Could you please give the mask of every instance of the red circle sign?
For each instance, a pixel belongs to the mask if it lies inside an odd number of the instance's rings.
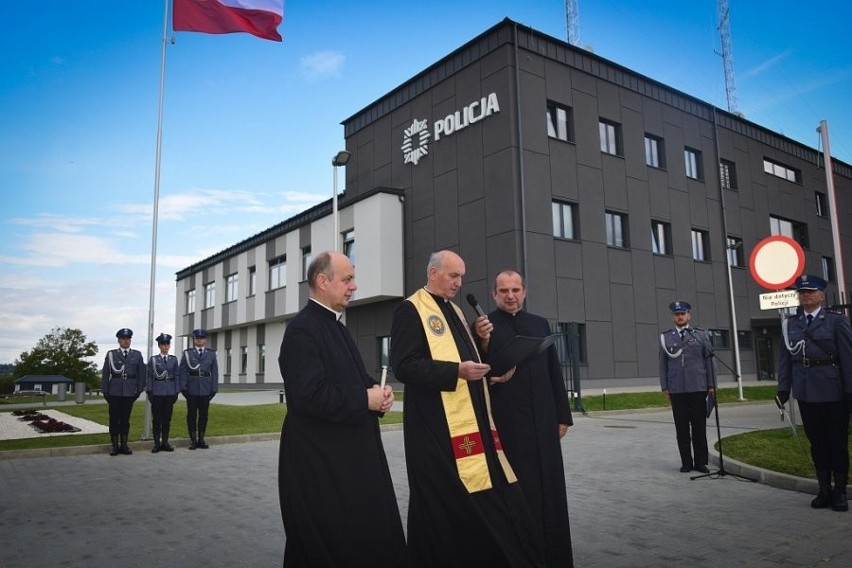
[[[804,253],[800,245],[792,239],[785,236],[776,235],[765,238],[756,245],[752,252],[750,259],[750,269],[753,279],[762,287],[772,290],[779,290],[789,286],[803,273],[805,264]]]

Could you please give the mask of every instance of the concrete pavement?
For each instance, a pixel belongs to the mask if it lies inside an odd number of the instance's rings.
[[[284,538],[277,500],[277,440],[229,444],[213,438],[211,449],[153,454],[146,451],[111,458],[101,454],[0,461],[0,567],[45,566],[84,567],[228,566],[253,567],[281,566]],[[670,411],[614,412],[580,416],[562,443],[577,568],[662,567],[707,567],[852,566],[852,514],[809,509],[810,495],[742,480],[732,474],[691,479],[693,475],[681,473]],[[722,437],[755,429],[784,427],[772,402],[720,407]],[[408,492],[401,430],[397,427],[382,432],[403,520],[407,514]],[[708,426],[709,440],[716,441],[715,421]],[[732,473],[736,463],[725,459],[726,473]]]

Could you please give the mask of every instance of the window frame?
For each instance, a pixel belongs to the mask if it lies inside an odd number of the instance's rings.
[[[605,213],[606,239],[607,246],[615,248],[625,249],[629,249],[630,245],[629,236],[629,227],[627,214],[615,211],[606,210]],[[614,222],[617,218],[618,222],[618,227],[616,227]]]

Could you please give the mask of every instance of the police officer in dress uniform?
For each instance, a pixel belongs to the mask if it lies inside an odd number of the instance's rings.
[[[215,351],[205,348],[208,334],[205,329],[197,329],[192,332],[194,347],[184,351],[180,364],[180,381],[181,391],[187,401],[187,426],[191,442],[188,449],[193,450],[197,448],[208,449],[209,445],[205,442],[205,433],[208,421],[209,403],[218,391],[218,367]]]
[[[131,455],[132,453],[127,444],[129,429],[129,422],[134,403],[145,388],[146,368],[141,352],[130,348],[133,332],[127,328],[122,328],[116,334],[120,348],[107,351],[102,370],[102,392],[109,405],[109,431],[112,445],[110,455],[115,456],[119,454]]]
[[[178,359],[169,353],[172,335],[161,333],[156,339],[161,354],[151,356],[148,363],[148,367],[146,393],[151,403],[152,413],[154,445],[151,452],[156,454],[160,451],[173,452],[175,448],[169,444],[170,424],[174,405],[177,399],[180,388],[180,372]]]
[[[815,509],[831,507],[834,511],[848,511],[846,491],[849,467],[848,434],[849,413],[852,408],[852,328],[848,319],[841,314],[830,312],[823,308],[825,280],[814,275],[802,275],[795,284],[800,304],[799,312],[786,318],[782,325],[782,342],[779,351],[778,376],[778,398],[782,404],[788,402],[791,392],[798,402],[804,428],[811,445],[811,455],[819,485],[818,494],[810,504]],[[832,473],[834,477],[833,492],[831,482]]]
[[[706,396],[715,396],[716,376],[709,339],[705,330],[688,325],[691,319],[691,305],[683,301],[674,301],[669,307],[676,327],[660,334],[659,373],[662,392],[671,402],[678,446],[682,464],[680,471],[686,473],[693,469],[702,473],[710,473],[707,466],[709,457],[706,433]]]

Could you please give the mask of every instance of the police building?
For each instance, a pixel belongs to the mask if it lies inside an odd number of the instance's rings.
[[[668,304],[677,299],[691,303],[695,324],[709,330],[719,359],[734,369],[734,344],[738,344],[743,379],[773,378],[781,327],[778,310],[761,310],[759,295],[766,292],[750,275],[749,258],[756,245],[769,235],[788,235],[804,249],[806,272],[826,277],[829,303],[838,296],[824,160],[820,152],[574,46],[506,19],[343,121],[348,162],[335,225],[333,198],[177,273],[177,334],[187,337],[193,328],[208,328],[225,383],[281,384],[277,355],[286,324],[307,301],[306,267],[315,252],[336,248],[350,255],[356,267],[358,289],[345,317],[368,368],[378,377],[387,356],[392,313],[399,302],[425,283],[427,258],[435,250],[452,249],[464,258],[467,271],[459,300],[469,319],[474,316],[463,295],[472,292],[487,311],[494,308],[490,290],[496,272],[513,267],[527,276],[527,310],[545,316],[565,338],[560,347],[569,387],[579,378],[583,387],[657,384],[659,333],[672,325]],[[852,229],[852,166],[833,160],[841,243],[848,246]],[[720,382],[733,380],[731,371],[719,364]]]

